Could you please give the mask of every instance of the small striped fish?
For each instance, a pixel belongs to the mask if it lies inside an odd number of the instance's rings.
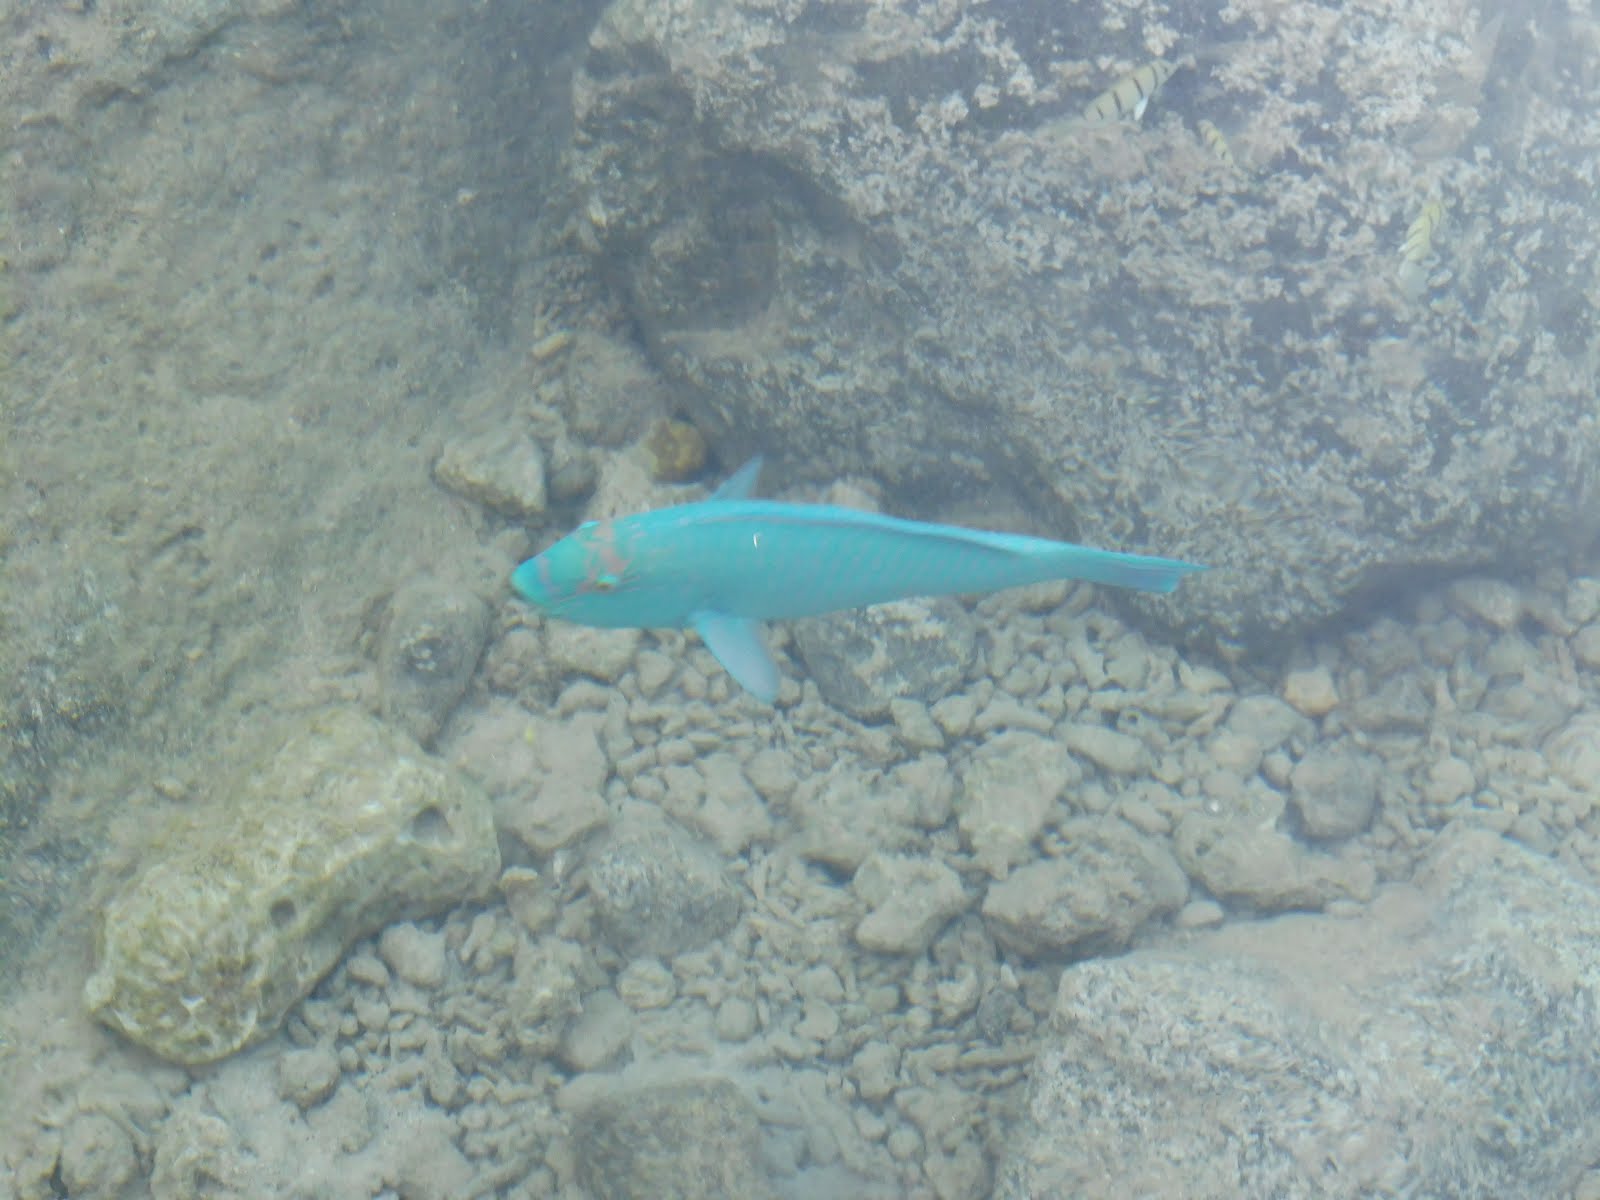
[[[1153,94],[1175,73],[1176,65],[1161,59],[1155,59],[1135,69],[1122,77],[1088,104],[1083,111],[1085,119],[1096,121],[1109,121],[1128,118],[1139,122]]]
[[[1235,165],[1235,160],[1230,146],[1222,132],[1210,120],[1202,119],[1197,122],[1197,129],[1204,144],[1214,157],[1222,163],[1231,167]]]
[[[1438,199],[1431,199],[1424,205],[1419,214],[1408,227],[1401,250],[1401,257],[1405,263],[1420,265],[1432,255],[1434,237],[1444,218],[1444,207]]]

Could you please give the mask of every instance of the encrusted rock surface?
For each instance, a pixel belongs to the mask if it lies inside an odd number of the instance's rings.
[[[243,762],[229,784],[218,788],[207,805],[177,825],[158,843],[157,856],[112,897],[101,914],[95,970],[85,985],[85,1002],[97,1017],[164,1058],[183,1063],[213,1062],[267,1035],[355,941],[394,921],[427,915],[485,893],[500,869],[489,800],[474,786],[423,753],[410,739],[354,711],[334,709],[310,717],[255,760]]]
[[[1600,242],[1582,206],[1600,127],[1592,118],[1593,18],[1543,9],[1536,35],[1490,6],[1465,19],[1420,0],[1396,0],[1352,23],[1338,0],[1282,5],[1254,0],[1182,11],[1156,4],[1006,4],[969,19],[943,4],[869,3],[795,19],[793,6],[748,0],[618,0],[606,9],[575,87],[577,182],[586,189],[590,249],[622,285],[659,366],[684,385],[685,407],[724,458],[781,446],[790,477],[873,476],[918,513],[987,493],[1080,540],[1185,556],[1224,569],[1184,582],[1181,603],[1138,601],[1155,620],[1253,640],[1308,626],[1399,569],[1527,562],[1592,538],[1600,438],[1590,388],[1600,350],[1583,285],[1600,261]],[[1085,121],[1084,104],[1152,55],[1177,68],[1139,121]],[[1432,196],[1444,215],[1411,284],[1399,279],[1406,228]],[[1238,162],[1218,160],[1197,132],[1202,120],[1225,128]]]
[[[1148,952],[1076,965],[1063,974],[1044,1049],[1034,1064],[1025,1118],[1001,1175],[1000,1197],[1178,1195],[1202,1200],[1411,1194],[1477,1198],[1569,1194],[1571,1181],[1592,1163],[1590,1114],[1600,1102],[1600,894],[1556,864],[1484,832],[1443,836],[1413,886],[1395,888],[1359,918],[1295,917],[1202,935],[1184,952]]]

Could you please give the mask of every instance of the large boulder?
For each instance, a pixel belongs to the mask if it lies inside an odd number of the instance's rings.
[[[1584,282],[1600,271],[1600,235],[1584,209],[1600,130],[1576,17],[1553,13],[1536,46],[1510,21],[1468,25],[1429,0],[1402,0],[1354,20],[1337,0],[1291,5],[1203,5],[1177,19],[1169,5],[1023,0],[974,13],[944,4],[796,6],[757,0],[615,0],[600,21],[574,91],[589,247],[621,284],[658,365],[683,387],[681,404],[727,462],[761,449],[774,459],[774,483],[860,474],[881,480],[898,510],[925,517],[974,499],[1031,514],[1038,531],[1224,567],[1185,583],[1178,600],[1138,599],[1160,621],[1258,642],[1317,620],[1408,570],[1528,562],[1596,533],[1597,440],[1590,382],[1600,366],[1600,332]],[[1156,53],[1178,67],[1137,121],[1089,118],[1085,105]],[[1201,133],[1214,125],[1233,146],[1226,158]]]
[[[158,854],[112,896],[100,913],[95,969],[85,985],[85,1001],[95,1016],[161,1056],[187,1065],[217,1060],[267,1035],[357,940],[398,921],[429,915],[487,892],[501,866],[489,800],[477,787],[426,754],[410,739],[354,711],[334,709],[305,720],[259,757],[247,756],[232,780],[158,842]]]
[[[1443,835],[1413,886],[1391,888],[1361,918],[1287,917],[1206,934],[1184,951],[1147,951],[1077,964],[1063,974],[1044,1046],[1033,1064],[1026,1108],[997,1192],[1000,1197],[1176,1195],[1233,1199],[1413,1195],[1483,1198],[1562,1195],[1593,1161],[1591,1114],[1600,1100],[1600,893],[1556,863],[1487,833]]]

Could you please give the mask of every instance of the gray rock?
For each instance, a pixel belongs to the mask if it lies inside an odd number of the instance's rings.
[[[336,708],[303,719],[258,751],[245,755],[236,774],[160,842],[161,851],[111,897],[100,913],[95,968],[84,988],[91,1013],[158,1055],[183,1063],[211,1062],[266,1036],[354,942],[396,921],[425,916],[488,892],[500,866],[488,799],[476,787],[428,756],[409,738],[356,712]]]
[[[1381,765],[1369,755],[1350,746],[1325,746],[1312,750],[1294,766],[1290,778],[1290,803],[1298,814],[1305,833],[1313,838],[1330,839],[1349,837],[1364,831],[1371,822],[1377,803]]]
[[[947,922],[967,908],[971,901],[962,886],[959,876],[949,867],[938,861],[875,853],[862,864],[853,881],[853,890],[871,908],[856,927],[855,938],[864,949],[888,954],[921,954]]]
[[[424,931],[411,922],[405,922],[385,929],[379,939],[379,951],[385,963],[402,979],[418,988],[431,989],[438,987],[445,979],[447,965],[444,935],[440,932]]]
[[[1188,883],[1180,867],[1163,845],[1111,820],[1074,820],[1062,829],[1069,843],[1063,856],[1023,866],[1004,880],[990,885],[981,912],[997,940],[1019,954],[1031,957],[1078,955],[1122,947],[1145,920],[1179,909],[1188,897]]]
[[[278,1059],[278,1095],[304,1111],[327,1099],[339,1082],[341,1072],[338,1057],[326,1043],[311,1047],[291,1050]]]
[[[1048,529],[1230,567],[1185,581],[1179,602],[1137,599],[1158,620],[1260,638],[1321,619],[1400,567],[1538,561],[1594,529],[1595,435],[1574,425],[1568,365],[1595,355],[1600,333],[1580,320],[1551,337],[1541,294],[1582,313],[1581,281],[1600,260],[1600,237],[1569,225],[1559,254],[1534,254],[1456,221],[1436,247],[1458,275],[1423,298],[1401,292],[1393,276],[1399,234],[1420,204],[1415,188],[1386,187],[1362,220],[1343,216],[1378,158],[1413,178],[1461,142],[1440,110],[1407,122],[1420,139],[1398,146],[1375,48],[1463,36],[1439,10],[1422,21],[1388,10],[1312,67],[1298,47],[1341,10],[1322,0],[1180,68],[1141,122],[1086,122],[1076,113],[1147,52],[1116,3],[1006,5],[984,28],[952,35],[940,8],[897,10],[892,33],[867,24],[822,35],[767,3],[616,0],[601,20],[577,84],[577,182],[589,192],[588,246],[619,281],[660,367],[683,386],[688,415],[729,462],[760,446],[781,446],[797,472],[875,475],[911,513],[974,491],[1006,492]],[[1549,173],[1586,151],[1588,101],[1577,78],[1551,87],[1567,131],[1530,159],[1525,113],[1499,105],[1471,135],[1498,152],[1486,185],[1560,226]],[[1241,172],[1202,163],[1192,130],[1200,99],[1247,125],[1260,159]],[[1315,90],[1316,103],[1274,107],[1268,98]],[[1539,343],[1511,365],[1493,347]],[[1343,113],[1336,146],[1325,140],[1326,112]],[[1311,239],[1316,253],[1278,255]],[[1377,227],[1388,262],[1373,263]],[[1170,60],[1197,47],[1181,37]]]
[[[1600,893],[1556,863],[1483,833],[1446,833],[1412,886],[1386,893],[1360,919],[1295,916],[1203,934],[1184,952],[1149,952],[1074,965],[1062,977],[1046,1043],[1030,1072],[1030,1094],[996,1193],[1001,1197],[1170,1195],[1235,1200],[1427,1195],[1473,1200],[1564,1195],[1592,1161],[1592,1119],[1600,1092]]]
[[[434,464],[434,477],[440,485],[480,505],[505,515],[527,521],[540,517],[545,511],[547,500],[543,459],[538,447],[531,439],[520,433],[501,431],[454,440],[447,444]]]
[[[560,1060],[571,1069],[582,1072],[604,1069],[620,1055],[632,1036],[634,1027],[633,1015],[615,991],[602,988],[583,999],[581,1011],[568,1027],[559,1050]]]
[[[775,1195],[760,1159],[760,1128],[754,1106],[735,1085],[721,1078],[646,1086],[608,1096],[583,1110],[573,1124],[579,1177],[590,1194],[610,1200],[770,1200]]]
[[[667,959],[710,942],[728,932],[740,918],[740,895],[713,853],[679,827],[641,804],[622,814],[609,832],[589,853],[587,871],[601,927],[609,943],[626,957],[652,956]]]
[[[950,600],[909,600],[795,622],[794,629],[795,648],[824,698],[836,707],[861,719],[879,719],[889,714],[892,700],[912,699],[929,705],[954,691],[968,675],[976,655],[975,621],[964,608]]]
[[[63,1130],[58,1164],[59,1184],[66,1189],[61,1194],[80,1200],[119,1200],[131,1194],[129,1190],[139,1171],[139,1162],[132,1139],[122,1125],[102,1112],[82,1111],[73,1117]]]
[[[998,734],[981,744],[959,771],[958,827],[980,866],[997,877],[1032,855],[1032,844],[1065,791],[1082,779],[1082,772],[1062,743],[1025,730]]]
[[[378,654],[383,716],[427,746],[458,704],[483,652],[489,634],[489,612],[483,600],[472,592],[424,579],[401,588],[392,599]]]
[[[1369,899],[1377,880],[1371,862],[1363,858],[1339,857],[1307,850],[1282,831],[1254,824],[1238,823],[1201,813],[1190,813],[1180,823],[1174,839],[1177,856],[1185,871],[1217,898],[1234,900],[1263,911],[1321,908],[1336,899]]]

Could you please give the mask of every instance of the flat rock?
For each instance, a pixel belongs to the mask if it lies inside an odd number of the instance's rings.
[[[383,718],[405,730],[424,745],[430,744],[460,700],[482,654],[489,634],[489,611],[483,600],[471,591],[434,580],[417,580],[403,587],[393,596],[377,653]]]
[[[1336,899],[1368,899],[1376,883],[1375,869],[1368,859],[1336,856],[1307,850],[1281,830],[1237,822],[1194,812],[1181,820],[1174,838],[1178,859],[1189,876],[1217,898],[1236,901],[1262,911],[1321,908]]]
[[[861,865],[853,881],[853,891],[871,907],[855,929],[856,941],[867,950],[892,954],[920,954],[948,921],[966,909],[971,902],[953,869],[935,860],[875,853]]]
[[[1030,957],[1077,955],[1122,947],[1140,925],[1154,916],[1178,910],[1188,897],[1188,881],[1166,846],[1112,820],[1074,820],[1062,829],[1069,842],[1064,855],[1021,867],[1004,880],[991,884],[982,907],[984,919],[998,941],[1017,953]]]
[[[434,477],[441,486],[473,502],[502,514],[524,520],[531,520],[542,515],[548,505],[543,459],[537,445],[524,434],[499,432],[460,438],[447,443],[434,465]]]
[[[649,807],[636,805],[625,811],[587,857],[587,871],[602,930],[610,944],[627,957],[650,956],[667,959],[723,936],[737,922],[741,909],[740,895],[715,855],[687,832]]]
[[[839,613],[794,623],[794,638],[797,651],[822,695],[834,706],[861,719],[877,719],[889,715],[891,701],[909,698],[928,705],[950,694],[964,681],[976,656],[976,628],[971,614],[950,600],[910,600]]]
[[[258,752],[246,755],[234,777],[158,842],[161,852],[109,898],[100,915],[94,969],[85,986],[85,1003],[95,1016],[162,1057],[188,1064],[215,1061],[267,1035],[355,941],[397,921],[427,916],[487,892],[501,866],[488,799],[477,787],[426,754],[408,737],[355,711],[334,708],[301,720]]]
[[[1201,934],[1183,951],[1146,951],[1073,965],[1062,976],[1044,1047],[1030,1070],[1029,1094],[995,1193],[1003,1198],[1181,1196],[1198,1200],[1429,1195],[1471,1200],[1565,1195],[1592,1162],[1592,1116],[1600,1098],[1600,892],[1555,862],[1482,832],[1445,833],[1411,886],[1388,888],[1359,919],[1295,915]]]
[[[589,1194],[616,1200],[770,1200],[775,1195],[760,1157],[760,1127],[754,1105],[737,1086],[722,1078],[707,1079],[651,1085],[616,1092],[584,1108],[573,1122],[579,1175]]]
[[[1032,856],[1032,845],[1064,791],[1083,777],[1065,745],[1050,738],[1024,731],[1009,731],[993,736],[977,748],[961,770],[957,805],[959,830],[981,866],[997,877],[1002,877],[1012,866]]]
[[[1290,777],[1290,803],[1299,815],[1304,832],[1312,838],[1329,839],[1349,837],[1364,831],[1372,821],[1378,798],[1378,786],[1382,773],[1381,763],[1368,754],[1349,746],[1334,745],[1314,748],[1293,767]]]

